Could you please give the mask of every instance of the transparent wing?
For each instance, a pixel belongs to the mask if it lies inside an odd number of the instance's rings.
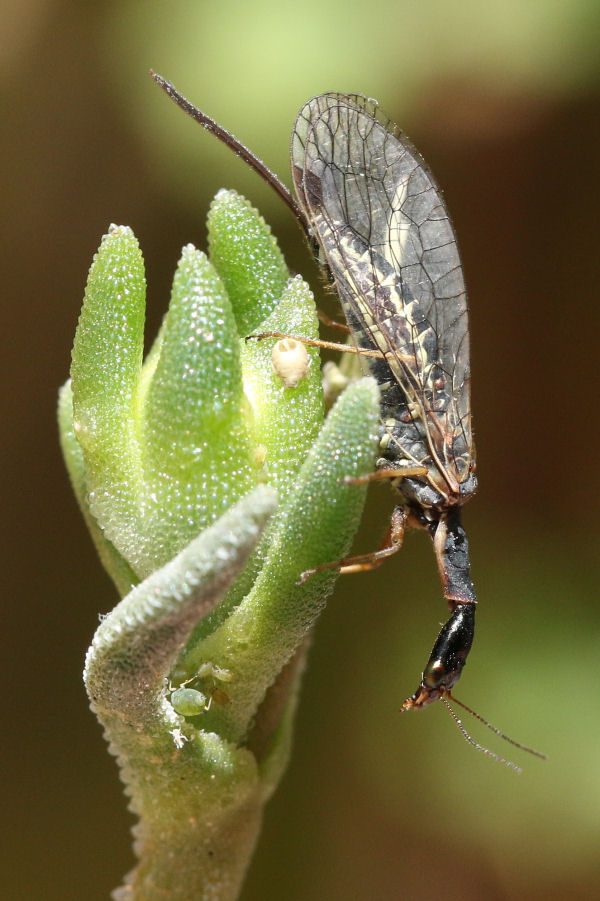
[[[401,387],[410,416],[423,434],[433,461],[454,491],[468,479],[473,467],[469,382],[470,370],[466,292],[455,235],[440,192],[423,159],[399,129],[379,111],[376,103],[361,96],[329,93],[310,100],[299,113],[292,136],[292,168],[297,197],[335,281],[345,312],[359,345],[381,349],[394,381]]]

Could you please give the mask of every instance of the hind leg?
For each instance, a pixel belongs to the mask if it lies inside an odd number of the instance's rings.
[[[389,527],[380,548],[369,553],[348,557],[341,560],[325,564],[306,571],[301,574],[298,584],[303,584],[313,574],[330,569],[339,569],[340,574],[348,574],[373,570],[380,566],[386,559],[399,551],[402,547],[407,517],[406,512],[400,507],[396,507],[393,511]]]

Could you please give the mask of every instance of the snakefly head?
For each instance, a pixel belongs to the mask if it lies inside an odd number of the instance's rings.
[[[421,156],[398,128],[381,113],[376,103],[359,95],[328,93],[310,100],[299,113],[292,135],[292,174],[297,198],[321,261],[330,273],[358,350],[379,351],[379,356],[362,356],[364,368],[378,381],[381,392],[381,455],[378,465],[382,477],[387,473],[399,495],[398,507],[408,525],[426,528],[432,537],[445,595],[452,613],[438,637],[416,693],[403,704],[403,709],[421,708],[443,696],[458,681],[473,639],[476,598],[471,580],[467,542],[460,518],[460,507],[476,490],[475,455],[471,429],[468,312],[464,280],[454,231],[440,191]]]

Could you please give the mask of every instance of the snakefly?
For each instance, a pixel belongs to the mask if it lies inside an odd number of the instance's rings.
[[[477,748],[511,766],[518,768],[474,742],[448,704],[453,686],[459,679],[473,641],[477,600],[471,579],[467,538],[461,522],[461,506],[476,492],[475,453],[471,428],[468,311],[464,280],[454,231],[441,193],[421,155],[401,131],[380,110],[376,102],[355,94],[325,93],[307,102],[296,117],[291,144],[292,176],[297,200],[272,171],[236,138],[186,100],[170,84],[152,72],[156,81],[188,114],[223,141],[266,179],[296,216],[340,300],[354,347],[270,333],[272,337],[289,338],[360,354],[366,372],[376,378],[381,394],[380,456],[376,471],[364,480],[388,478],[397,493],[397,503],[384,545],[379,551],[325,565],[347,573],[373,568],[401,547],[405,526],[425,529],[431,537],[445,597],[451,613],[436,640],[416,692],[403,703],[401,710],[421,709],[439,699],[449,708],[464,736]]]

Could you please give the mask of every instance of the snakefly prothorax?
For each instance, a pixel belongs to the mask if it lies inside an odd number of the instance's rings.
[[[359,354],[367,372],[377,380],[381,394],[380,460],[371,478],[389,479],[399,498],[385,542],[380,551],[332,563],[344,573],[372,568],[400,548],[405,526],[425,528],[431,536],[450,616],[437,637],[417,691],[403,703],[402,710],[419,709],[447,696],[461,675],[474,635],[476,596],[471,580],[467,538],[461,523],[461,506],[476,492],[475,455],[471,425],[468,314],[465,286],[455,235],[441,193],[421,156],[402,132],[380,111],[376,102],[354,94],[326,93],[308,101],[299,113],[292,134],[291,159],[296,201],[278,178],[236,138],[182,97],[170,84],[155,74],[154,78],[179,105],[260,173],[294,212],[339,296],[355,347],[310,341]],[[475,745],[453,713],[463,734]]]

